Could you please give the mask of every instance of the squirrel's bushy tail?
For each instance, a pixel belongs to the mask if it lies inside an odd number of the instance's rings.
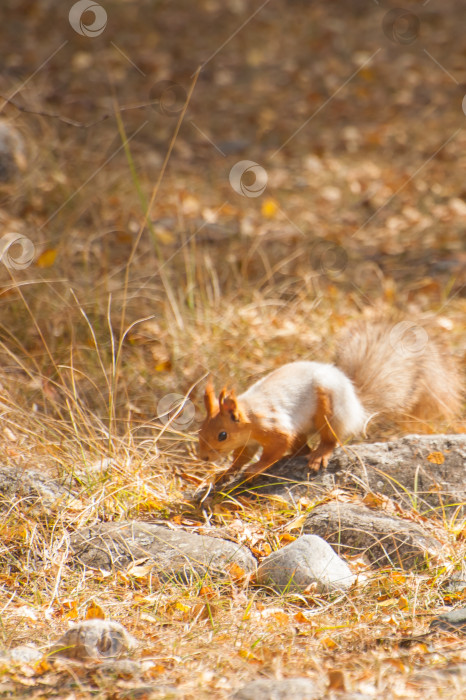
[[[353,382],[360,399],[367,411],[404,421],[417,420],[425,422],[444,420],[450,421],[460,413],[462,404],[464,383],[459,363],[444,347],[440,341],[432,337],[432,331],[425,325],[407,321],[396,323],[359,321],[345,330],[337,347],[336,364]]]

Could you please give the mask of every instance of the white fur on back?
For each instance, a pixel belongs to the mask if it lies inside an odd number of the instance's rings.
[[[261,379],[237,398],[247,413],[258,416],[262,425],[268,428],[277,427],[294,434],[309,434],[314,430],[313,419],[316,409],[316,386],[329,390],[333,408],[332,424],[340,440],[363,431],[367,416],[356,394],[352,383],[343,372],[333,365],[316,362],[299,361],[284,365]]]

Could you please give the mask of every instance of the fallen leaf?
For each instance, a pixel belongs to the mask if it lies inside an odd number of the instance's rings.
[[[445,458],[442,452],[431,452],[427,457],[428,461],[434,464],[442,465],[445,461]]]
[[[344,676],[343,671],[336,669],[330,669],[328,672],[328,682],[329,680],[328,690],[345,691],[345,687]]]
[[[278,210],[278,206],[276,202],[272,199],[266,199],[263,203],[261,207],[261,211],[262,215],[266,218],[271,219],[275,217]]]
[[[57,255],[57,249],[46,249],[36,260],[36,264],[38,267],[45,268],[51,267],[54,263],[56,259]]]
[[[97,619],[105,619],[105,613],[99,605],[93,601],[91,601],[87,609],[85,618],[86,620]]]

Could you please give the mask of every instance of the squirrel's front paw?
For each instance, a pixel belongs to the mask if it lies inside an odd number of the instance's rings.
[[[316,473],[321,469],[326,469],[330,458],[333,452],[335,445],[325,443],[320,445],[312,451],[309,457],[308,466],[309,471]]]
[[[314,456],[309,460],[308,464],[308,468],[310,472],[316,473],[323,469],[327,468],[328,462],[328,457]]]

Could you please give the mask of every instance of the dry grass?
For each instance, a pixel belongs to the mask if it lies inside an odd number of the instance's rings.
[[[462,600],[441,589],[451,572],[464,566],[463,522],[438,523],[455,553],[447,568],[430,567],[422,574],[367,570],[357,561],[360,583],[345,596],[281,596],[239,581],[194,580],[190,585],[162,583],[150,574],[82,572],[69,557],[69,535],[77,528],[100,520],[149,519],[192,529],[221,526],[261,557],[301,532],[288,526],[317,504],[311,501],[290,505],[227,499],[202,513],[184,500],[185,477],[204,478],[207,471],[194,458],[195,430],[202,415],[199,384],[207,372],[242,389],[260,373],[292,358],[332,359],[336,333],[352,318],[406,312],[416,318],[431,318],[457,354],[466,348],[465,303],[461,262],[466,135],[463,131],[412,181],[408,178],[448,139],[465,116],[444,96],[450,94],[441,71],[385,46],[386,58],[363,73],[330,109],[272,161],[271,153],[348,77],[347,55],[376,50],[380,17],[369,12],[358,18],[358,37],[349,36],[320,2],[310,12],[309,37],[301,27],[299,4],[286,4],[288,30],[276,45],[266,37],[281,27],[283,8],[273,9],[254,35],[248,34],[201,74],[183,123],[150,109],[123,109],[147,101],[154,76],[173,79],[188,94],[195,68],[220,44],[215,31],[203,36],[202,21],[222,16],[231,32],[239,24],[233,2],[226,15],[216,3],[201,3],[200,17],[193,17],[188,3],[180,3],[179,18],[169,3],[160,3],[157,31],[135,20],[125,2],[107,7],[114,28],[91,44],[71,34],[58,63],[53,62],[15,99],[21,106],[87,123],[106,113],[111,116],[89,128],[74,127],[51,117],[23,113],[9,103],[2,116],[22,134],[27,146],[27,166],[16,182],[0,186],[1,228],[26,234],[36,245],[36,263],[24,270],[0,269],[1,436],[4,466],[42,471],[72,487],[74,501],[48,506],[7,498],[1,505],[0,635],[5,649],[31,641],[44,650],[75,620],[84,619],[92,600],[144,643],[137,655],[154,662],[140,683],[152,684],[154,696],[168,698],[173,685],[183,698],[225,698],[245,680],[260,677],[315,677],[325,697],[331,671],[342,670],[345,688],[379,698],[461,697],[458,679],[409,682],[412,673],[466,660],[464,646],[454,637],[422,638],[432,615]],[[58,663],[54,667],[2,664],[1,697],[123,698],[134,682]],[[5,36],[4,53],[10,57],[11,74],[3,78],[1,94],[23,80],[63,41],[62,8],[51,2],[57,22],[49,23],[43,7],[21,17],[11,5],[7,22],[19,22],[32,47],[30,55],[18,51],[14,35]],[[233,164],[244,157],[266,163],[270,187],[261,199],[242,198],[232,193],[227,176]],[[159,401],[168,394],[189,393],[197,409],[193,423],[177,428],[157,418]],[[336,55],[319,46],[318,86],[309,94],[307,69],[300,57],[307,41],[316,42],[315,25],[335,37]],[[458,35],[453,8],[439,34],[429,35],[431,52],[445,61],[444,38]],[[199,134],[191,120],[216,143],[244,138],[250,146],[224,158]],[[443,113],[441,119],[418,104],[418,77]],[[111,37],[147,75],[144,79],[108,44]],[[391,95],[393,114],[386,124],[379,112]],[[268,89],[272,67],[284,90]],[[48,43],[42,51],[40,39],[47,25]],[[343,252],[344,265],[331,262]],[[417,116],[404,107],[410,99]],[[393,429],[370,437],[394,435]],[[266,72],[259,81],[257,65]]]

